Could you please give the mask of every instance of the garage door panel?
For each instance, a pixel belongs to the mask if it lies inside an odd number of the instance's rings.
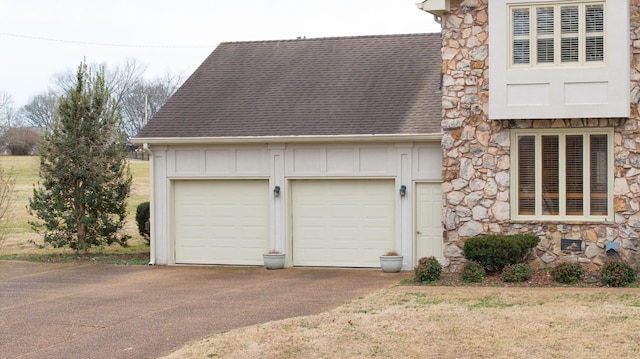
[[[292,182],[293,265],[318,266],[379,267],[379,255],[385,251],[394,248],[395,238],[395,193],[393,180],[315,180]]]
[[[268,205],[269,193],[267,181],[238,180],[224,180],[220,181],[175,181],[174,186],[175,230],[174,234],[176,263],[195,264],[229,264],[258,265],[262,264],[262,254],[268,246],[268,236],[269,220]]]

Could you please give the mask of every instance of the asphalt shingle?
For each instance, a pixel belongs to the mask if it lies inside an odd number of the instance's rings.
[[[136,137],[143,138],[282,136],[385,135],[440,133],[441,109],[441,34],[396,35],[222,43],[217,47]]]

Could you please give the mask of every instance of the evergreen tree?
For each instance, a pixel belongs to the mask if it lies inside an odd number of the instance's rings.
[[[67,246],[78,251],[85,251],[94,246],[101,246],[116,243],[125,246],[129,236],[120,234],[126,215],[126,201],[130,193],[131,176],[126,158],[126,136],[122,130],[120,110],[110,98],[110,92],[106,89],[103,70],[94,75],[83,61],[78,68],[76,86],[68,90],[59,102],[53,127],[46,132],[41,146],[40,169],[41,183],[34,187],[33,196],[29,201],[29,212],[41,220],[29,222],[33,229],[44,234],[44,241],[57,248]]]

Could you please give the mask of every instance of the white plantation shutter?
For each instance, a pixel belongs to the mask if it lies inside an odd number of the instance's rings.
[[[518,8],[512,10],[513,36],[513,50],[512,55],[514,64],[528,64],[530,61],[530,14],[528,8]]]
[[[579,8],[576,6],[561,7],[561,62],[565,63],[568,62],[579,62]]]
[[[536,9],[537,49],[537,63],[554,63],[554,7],[540,7]]]
[[[604,5],[600,4],[598,5],[589,5],[585,7],[585,31],[586,35],[585,42],[585,59],[587,62],[602,61],[604,60]]]

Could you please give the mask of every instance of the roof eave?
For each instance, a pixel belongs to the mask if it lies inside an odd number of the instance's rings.
[[[365,135],[334,135],[312,136],[252,136],[230,137],[139,137],[131,139],[131,143],[141,145],[145,144],[154,145],[189,145],[212,144],[229,144],[252,143],[308,143],[312,142],[316,143],[339,142],[373,142],[371,141],[384,142],[429,141],[440,141],[442,138],[442,132],[437,133],[417,134],[387,134]]]

